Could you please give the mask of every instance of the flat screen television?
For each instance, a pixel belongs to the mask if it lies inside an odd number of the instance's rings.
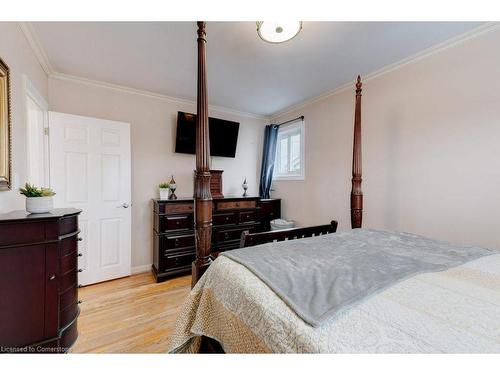
[[[211,156],[235,157],[236,151],[239,128],[239,123],[231,121],[209,117],[209,126],[210,152]],[[175,152],[180,153],[195,154],[196,146],[196,115],[179,111],[177,119],[177,128]]]

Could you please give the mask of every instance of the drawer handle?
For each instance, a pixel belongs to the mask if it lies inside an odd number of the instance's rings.
[[[180,221],[176,221],[176,225],[179,225],[180,223]]]
[[[78,253],[77,255],[78,257],[82,257],[84,255],[82,253]]]
[[[175,239],[174,244],[176,246],[178,246],[180,243],[179,239]]]
[[[54,274],[50,276],[49,279],[51,281],[55,280],[56,279],[56,275]]]
[[[83,238],[82,237],[78,237],[77,240],[78,241],[83,241]]]
[[[77,272],[83,272],[83,269],[78,269]]]
[[[228,221],[229,219],[229,217],[226,217],[225,220]]]
[[[225,240],[226,239],[230,238],[229,237],[229,234],[228,233],[224,233]]]

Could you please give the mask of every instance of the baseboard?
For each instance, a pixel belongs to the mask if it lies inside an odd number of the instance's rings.
[[[143,273],[151,270],[151,264],[145,264],[147,265],[136,266],[132,267],[131,270],[131,274],[134,274]]]

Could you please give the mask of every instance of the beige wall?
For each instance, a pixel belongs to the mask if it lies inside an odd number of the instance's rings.
[[[365,199],[364,226],[413,232],[459,243],[475,244],[500,249],[500,103],[500,31],[495,31],[477,37],[365,82],[363,89],[363,188]],[[349,205],[354,101],[354,87],[273,120],[280,121],[300,115],[305,115],[306,139],[306,181],[281,181],[274,184],[275,196],[283,198],[284,215],[304,225],[328,222],[332,218],[339,219],[341,229],[350,227]]]
[[[180,197],[193,197],[193,171],[195,167],[195,155],[174,154],[177,111],[196,112],[195,106],[191,104],[184,104],[76,82],[49,78],[49,100],[50,110],[55,111],[112,120],[127,122],[131,124],[132,172],[132,266],[137,267],[152,264],[152,254],[151,233],[152,229],[151,198],[158,197],[157,187],[160,182],[170,180],[170,175],[174,175],[178,187],[176,194]],[[223,184],[225,195],[241,195],[241,184],[246,176],[249,183],[249,194],[258,194],[257,178],[260,171],[260,163],[264,120],[212,111],[210,116],[241,122],[237,148],[236,158],[212,157],[212,169],[224,169]]]
[[[0,213],[18,209],[24,209],[24,198],[18,193],[19,184],[23,184],[27,177],[26,138],[26,133],[24,91],[23,75],[26,75],[42,96],[48,97],[47,93],[48,89],[47,76],[39,64],[18,24],[13,22],[0,22],[0,56],[10,69],[11,86],[12,152],[12,168],[14,185],[12,191],[0,191]]]

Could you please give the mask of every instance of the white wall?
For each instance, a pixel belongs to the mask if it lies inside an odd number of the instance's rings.
[[[72,81],[49,78],[49,110],[131,123],[132,172],[132,266],[137,267],[152,264],[152,224],[151,199],[158,196],[157,187],[160,182],[170,180],[170,175],[174,175],[178,187],[176,193],[178,197],[193,197],[193,172],[195,168],[195,156],[174,153],[177,111],[196,112],[195,106],[141,95]],[[209,116],[240,122],[240,126],[236,158],[212,157],[212,169],[224,169],[223,180],[224,195],[242,195],[241,184],[246,176],[249,184],[249,194],[258,194],[257,180],[260,173],[261,151],[265,120],[212,111]]]
[[[364,226],[413,232],[459,243],[475,244],[500,249],[500,102],[500,30],[477,37],[367,81],[363,85],[362,125],[363,129],[363,156]],[[326,223],[332,218],[338,219],[341,228],[350,228],[349,206],[354,106],[354,76],[352,88],[272,120],[278,122],[301,115],[305,115],[306,137],[306,181],[282,181],[274,183],[274,196],[283,198],[283,215],[303,225]]]
[[[24,198],[18,193],[19,184],[24,184],[27,177],[26,138],[26,128],[23,75],[27,76],[32,83],[44,98],[48,98],[48,81],[47,76],[40,65],[17,23],[11,22],[0,22],[0,56],[10,69],[11,88],[12,152],[12,171],[14,184],[11,191],[0,191],[0,213],[18,209],[24,209]]]

